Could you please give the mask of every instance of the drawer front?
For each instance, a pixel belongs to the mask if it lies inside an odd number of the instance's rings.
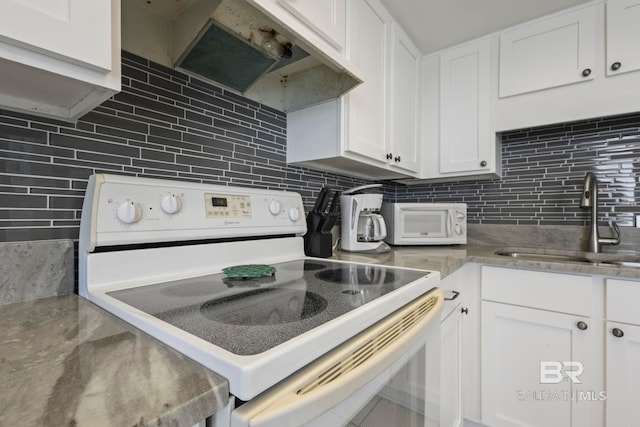
[[[638,304],[640,301],[640,282],[636,281],[613,279],[606,279],[606,316],[608,320],[625,323],[640,325],[640,310],[638,310]]]
[[[482,299],[486,300],[585,316],[590,316],[593,311],[594,303],[594,294],[593,279],[589,276],[585,276],[518,269],[483,266],[482,271]]]

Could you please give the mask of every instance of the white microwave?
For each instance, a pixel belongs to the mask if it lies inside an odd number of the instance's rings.
[[[436,245],[467,244],[467,205],[463,203],[383,203],[381,211],[386,223],[387,233],[386,242],[392,245]]]

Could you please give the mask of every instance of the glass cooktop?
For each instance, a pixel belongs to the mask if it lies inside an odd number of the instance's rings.
[[[112,297],[237,355],[254,355],[265,351],[429,274],[423,271],[404,270],[391,267],[336,262],[316,259],[302,259],[273,264],[276,270],[273,276],[243,279],[226,277],[223,273],[127,289],[107,293]]]

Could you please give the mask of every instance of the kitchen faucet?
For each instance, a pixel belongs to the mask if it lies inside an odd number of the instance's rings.
[[[619,227],[615,222],[610,222],[616,233],[616,238],[600,238],[598,228],[598,190],[596,177],[591,173],[587,173],[585,177],[581,202],[580,203],[580,208],[590,208],[590,227],[588,249],[589,252],[597,253],[601,252],[601,244],[607,244],[616,245],[620,243],[621,239]]]

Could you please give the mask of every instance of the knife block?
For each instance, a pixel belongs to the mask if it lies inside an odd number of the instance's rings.
[[[330,231],[324,235],[319,229],[319,226],[322,219],[321,215],[312,212],[307,215],[307,232],[304,236],[304,243],[305,255],[309,256],[325,258],[332,256],[332,235]]]

